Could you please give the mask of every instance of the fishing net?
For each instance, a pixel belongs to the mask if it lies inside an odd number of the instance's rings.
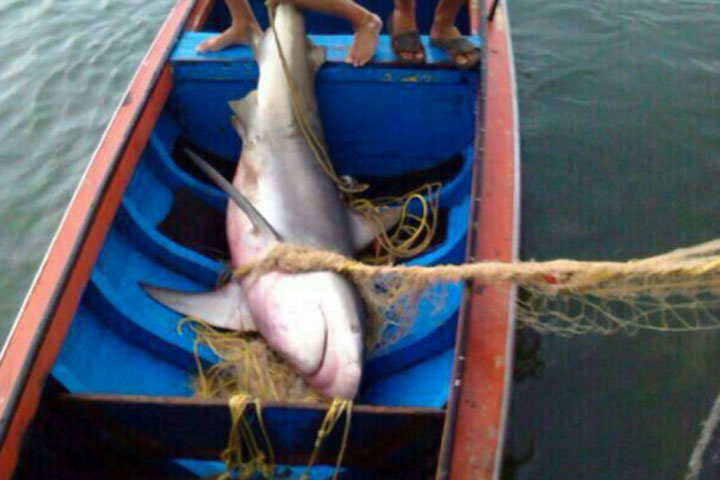
[[[219,476],[219,480],[234,478],[276,478],[276,464],[274,450],[262,417],[262,403],[270,401],[279,401],[299,403],[322,403],[327,401],[308,386],[298,374],[280,357],[275,353],[259,335],[221,331],[199,320],[185,319],[178,326],[179,331],[186,325],[195,333],[194,353],[198,371],[195,387],[196,396],[227,400],[231,417],[231,424],[226,447],[219,456],[225,465],[225,472]],[[347,445],[353,401],[337,398],[331,401],[326,415],[318,430],[316,441],[301,480],[309,478],[309,473],[316,460],[325,439],[345,414],[346,420],[333,478],[337,478]],[[218,362],[206,368],[200,363],[199,346],[204,345],[211,349],[219,358]],[[249,421],[246,411],[252,408],[255,422]]]
[[[194,348],[198,374],[195,384],[195,391],[198,396],[206,398],[228,399],[241,392],[261,401],[286,401],[306,403],[322,401],[321,397],[310,388],[289,365],[270,348],[262,337],[256,334],[219,330],[199,320],[185,319],[179,324],[179,329],[186,325],[195,332],[195,341]],[[221,360],[208,367],[204,367],[201,362],[199,352],[200,345],[206,346]]]

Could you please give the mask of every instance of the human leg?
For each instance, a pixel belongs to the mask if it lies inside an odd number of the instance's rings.
[[[416,21],[416,5],[415,0],[394,0],[394,8],[389,19],[389,23],[388,28],[392,35],[393,49],[398,57],[405,62],[422,63],[425,58],[425,53],[420,38]]]
[[[456,19],[460,9],[465,5],[467,0],[439,0],[438,4],[436,8],[433,22],[430,33],[431,40],[437,45],[447,50],[453,57],[454,62],[461,67],[467,68],[475,65],[481,60],[481,52],[476,48],[468,47],[468,43],[455,25]]]
[[[375,51],[382,26],[382,21],[378,16],[351,0],[281,0],[281,2],[288,3],[303,9],[317,11],[340,17],[350,22],[355,33],[353,41],[346,58],[347,62],[355,66],[361,66],[367,63],[372,57]]]
[[[237,44],[247,44],[251,42],[253,35],[261,32],[261,29],[257,21],[247,0],[225,0],[231,15],[231,26],[226,30],[220,34],[207,39],[198,45],[197,50],[203,52],[221,50],[229,46]]]

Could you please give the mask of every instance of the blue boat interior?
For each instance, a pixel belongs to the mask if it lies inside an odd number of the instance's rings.
[[[227,176],[233,175],[242,144],[231,123],[228,101],[241,98],[256,86],[259,71],[248,47],[239,46],[209,54],[196,53],[197,44],[229,24],[224,2],[218,2],[204,30],[182,34],[171,55],[173,88],[126,190],[51,375],[69,392],[177,396],[191,396],[196,367],[193,355],[193,332],[177,328],[181,316],[156,303],[140,288],[140,282],[186,290],[207,291],[215,286],[228,255],[223,233],[227,197],[187,161],[182,147],[191,147]],[[452,68],[446,54],[426,44],[429,63],[418,67],[394,64],[389,38],[383,34],[375,58],[364,68],[354,68],[342,62],[352,39],[349,25],[327,16],[308,12],[306,26],[313,42],[327,47],[328,60],[318,73],[316,85],[319,105],[330,155],[339,173],[356,176],[370,183],[372,195],[388,195],[430,181],[441,181],[439,229],[430,249],[404,262],[421,266],[465,261],[474,161],[478,157],[474,145],[480,73]],[[391,344],[367,353],[359,404],[443,408],[448,400],[459,310],[464,300],[463,284],[435,286],[422,301],[411,328]],[[418,2],[420,30],[427,34],[434,5]],[[386,0],[365,1],[369,8],[387,17],[391,2]],[[211,463],[187,461],[198,474],[213,469]],[[209,350],[200,348],[200,356],[208,365],[217,360]],[[268,21],[261,2],[255,2],[254,7],[263,25]],[[457,25],[467,31],[467,16],[463,13]],[[431,301],[440,293],[444,301],[438,306]],[[203,229],[195,221],[203,216]]]

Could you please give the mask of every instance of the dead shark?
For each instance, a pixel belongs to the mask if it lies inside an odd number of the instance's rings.
[[[272,28],[254,42],[253,48],[260,72],[258,87],[241,100],[230,102],[234,124],[244,143],[236,174],[229,192],[240,196],[228,204],[226,224],[232,267],[236,268],[260,256],[280,240],[334,251],[350,256],[371,242],[378,229],[347,207],[334,183],[319,166],[293,111],[293,96],[282,65],[274,34]],[[361,380],[363,351],[363,307],[354,286],[338,274],[327,272],[296,274],[272,272],[231,282],[221,289],[206,293],[177,292],[155,287],[143,286],[151,296],[171,309],[223,328],[244,331],[256,331],[319,393],[328,397],[355,398]],[[289,4],[276,7],[275,30],[309,125],[316,137],[324,141],[315,93],[315,75],[325,59],[325,50],[312,45],[306,36],[303,15]],[[397,219],[397,212],[389,211],[383,214],[383,222],[387,227]]]

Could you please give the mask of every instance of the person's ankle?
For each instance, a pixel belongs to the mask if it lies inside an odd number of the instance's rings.
[[[443,12],[436,12],[430,29],[431,33],[435,32],[441,35],[444,35],[453,31],[455,26],[455,16],[448,15]]]
[[[407,1],[394,2],[394,11],[401,14],[414,17],[416,5],[415,0],[411,0]]]
[[[456,35],[456,32],[454,22],[438,21],[437,20],[433,22],[430,31],[430,38],[445,38]]]
[[[363,11],[357,14],[351,21],[353,30],[356,31],[367,28],[368,26],[372,26],[379,21],[381,26],[382,23],[380,19],[374,14],[369,10],[363,9]]]

